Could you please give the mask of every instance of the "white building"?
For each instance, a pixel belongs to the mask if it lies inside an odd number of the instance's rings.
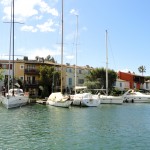
[[[129,81],[121,80],[122,79],[117,79],[115,84],[114,87],[119,90],[123,91],[129,89],[130,88],[130,84]]]
[[[150,91],[150,80],[149,80],[145,81],[145,83],[143,85],[143,89],[148,90]]]
[[[74,87],[77,86],[83,86],[86,81],[86,77],[89,73],[92,68],[88,66],[83,67],[79,66],[77,66],[68,64],[64,67],[66,67],[66,77],[65,81],[66,79],[65,84],[66,88],[73,90],[74,90]]]

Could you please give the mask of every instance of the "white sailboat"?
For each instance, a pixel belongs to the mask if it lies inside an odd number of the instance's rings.
[[[78,94],[76,92],[77,88],[78,90],[81,89],[79,90],[84,90],[88,87],[83,86],[82,88],[82,86],[80,87],[76,86],[76,80],[77,74],[76,74],[77,58],[77,39],[76,42],[76,58],[75,73],[75,95],[72,95],[71,97],[72,101],[72,105],[77,106],[84,106],[91,107],[95,107],[99,105],[100,105],[100,99],[99,95],[94,95],[89,92],[85,92]],[[77,30],[76,34],[77,34],[76,36],[78,37],[78,15],[76,15],[77,17]]]
[[[108,95],[108,55],[107,40],[107,29],[106,32],[106,95],[100,95],[101,104],[122,104],[123,103],[123,99],[122,96],[112,96]]]
[[[59,92],[51,93],[47,100],[47,102],[46,102],[48,105],[60,107],[65,107],[67,108],[71,105],[72,101],[70,100],[70,96],[66,95],[65,97],[62,93],[62,85],[63,79],[62,81],[63,77],[63,73],[62,75],[63,71],[63,0],[62,1],[62,35],[61,50],[61,92]]]
[[[13,68],[11,69],[13,69],[12,73],[13,71],[12,80],[12,89],[9,89],[9,85],[10,69],[10,63],[11,47],[11,29],[10,32],[10,45],[9,60],[9,66],[8,81],[8,93],[5,94],[5,91],[4,93],[1,97],[1,101],[2,103],[7,109],[16,107],[20,107],[24,105],[26,105],[29,100],[29,95],[28,93],[24,93],[22,89],[18,88],[14,88],[14,0],[13,0],[11,6],[11,25],[13,30],[12,37],[13,56]]]

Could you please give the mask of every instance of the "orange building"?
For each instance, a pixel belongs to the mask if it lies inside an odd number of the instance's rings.
[[[130,88],[133,89],[139,89],[143,88],[144,81],[144,79],[145,81],[144,76],[135,75],[135,73],[133,73],[127,72],[129,73],[119,71],[118,74],[118,78],[126,81],[129,81],[130,85]]]

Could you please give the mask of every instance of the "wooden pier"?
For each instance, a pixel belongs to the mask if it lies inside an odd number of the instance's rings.
[[[43,100],[37,100],[36,103],[44,105],[46,105],[46,100],[45,99]]]

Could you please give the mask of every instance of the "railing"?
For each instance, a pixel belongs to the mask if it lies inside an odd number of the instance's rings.
[[[38,86],[39,85],[39,81],[37,80],[32,81],[28,80],[30,81],[26,80],[24,82],[25,87],[26,86]]]
[[[26,74],[39,74],[39,70],[37,69],[25,69],[24,72]]]

